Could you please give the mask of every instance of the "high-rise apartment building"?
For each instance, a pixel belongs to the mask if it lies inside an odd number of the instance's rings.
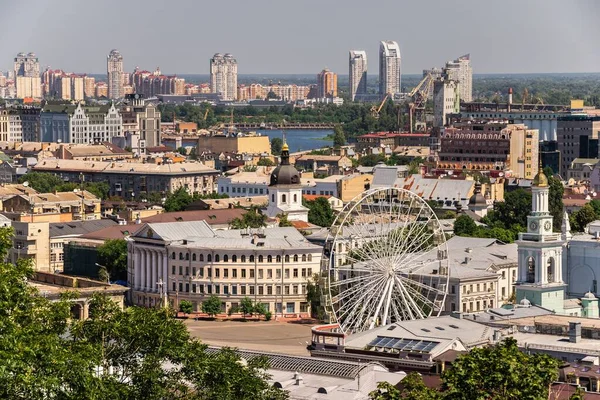
[[[85,96],[84,83],[84,75],[79,75],[71,74],[71,97],[73,100],[80,101],[84,100]]]
[[[111,99],[118,99],[123,97],[123,58],[118,50],[112,49],[107,58],[108,89],[108,97]]]
[[[320,72],[317,77],[317,98],[333,97],[337,97],[337,74],[331,71],[327,68],[326,68]]]
[[[89,98],[93,98],[95,95],[95,78],[90,76],[85,75],[83,78],[84,84],[84,97]]]
[[[434,112],[433,127],[444,127],[447,123],[447,114],[460,113],[460,98],[459,94],[460,88],[460,84],[456,81],[442,78],[438,78],[434,81],[433,96],[433,110]]]
[[[41,90],[40,67],[38,57],[33,53],[26,54],[21,52],[17,54],[14,60],[14,76],[16,88],[16,94],[17,98],[24,98],[28,97],[37,98],[41,98]]]
[[[401,56],[398,44],[394,41],[381,41],[379,55],[379,92],[381,96],[385,96],[387,94],[392,94],[392,95],[401,93]]]
[[[366,51],[358,50],[351,50],[349,53],[349,81],[351,100],[355,101],[367,93],[367,56]]]
[[[210,61],[210,82],[211,92],[219,94],[222,100],[236,100],[237,96],[237,61],[230,53],[224,54],[216,53]]]
[[[70,100],[72,99],[71,94],[72,96],[71,89],[71,76],[65,74],[58,79],[56,85],[58,89],[58,95],[61,99],[66,100]]]
[[[448,61],[443,71],[445,78],[459,82],[460,88],[460,100],[466,102],[472,102],[473,95],[472,94],[472,69],[470,61],[470,55],[466,54],[453,61]]]

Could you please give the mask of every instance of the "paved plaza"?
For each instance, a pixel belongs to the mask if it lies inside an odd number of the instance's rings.
[[[233,321],[196,321],[188,318],[185,322],[191,335],[210,345],[236,347],[241,349],[309,356],[306,346],[311,343],[311,325],[272,321],[268,322],[260,321],[237,322]]]

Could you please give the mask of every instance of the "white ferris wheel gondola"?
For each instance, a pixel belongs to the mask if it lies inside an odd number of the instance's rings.
[[[328,278],[327,309],[345,334],[355,333],[403,320],[420,319],[439,315],[444,308],[449,282],[448,252],[443,229],[434,212],[422,198],[413,192],[398,188],[369,189],[346,205],[333,224],[326,242],[324,259],[328,261]]]

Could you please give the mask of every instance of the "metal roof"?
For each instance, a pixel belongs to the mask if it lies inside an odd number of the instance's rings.
[[[98,220],[77,221],[54,223],[49,223],[49,234],[50,238],[66,236],[77,236],[100,230],[105,228],[114,226],[119,224],[115,221],[110,219],[102,219]]]

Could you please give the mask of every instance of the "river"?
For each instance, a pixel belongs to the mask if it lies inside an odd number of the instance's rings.
[[[329,135],[333,135],[333,130],[286,130],[286,140],[290,149],[290,152],[295,152],[320,148],[332,145],[332,141],[322,139]],[[281,130],[258,130],[261,134],[266,135],[271,139],[276,137],[281,138],[283,133]]]

